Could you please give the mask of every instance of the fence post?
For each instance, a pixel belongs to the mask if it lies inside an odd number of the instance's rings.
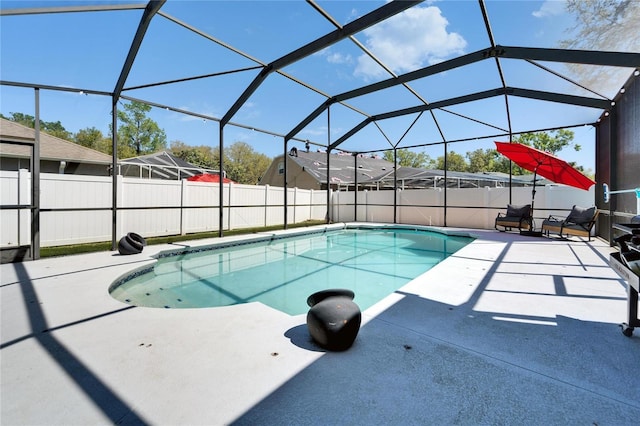
[[[397,223],[403,224],[403,212],[404,208],[403,197],[403,193],[402,189],[398,188],[397,191],[398,194],[396,206],[397,212]]]
[[[368,208],[369,208],[368,191],[367,189],[364,189],[364,197],[363,195],[364,201],[364,220],[366,223],[369,219],[369,215]],[[356,221],[358,220],[356,217]]]
[[[180,205],[180,219],[179,229],[180,235],[186,235],[185,228],[185,219],[184,214],[185,198],[187,195],[186,184],[187,180],[182,178],[181,182]]]
[[[438,198],[437,219],[437,225],[435,226],[444,226],[444,219],[445,213],[444,215],[445,203],[445,193],[446,189],[441,188],[437,188],[438,194]],[[445,183],[444,188],[446,188],[446,180],[444,180]]]
[[[484,201],[483,205],[486,207],[485,212],[485,223],[484,228],[486,229],[490,229],[491,221],[491,214],[489,214],[493,211],[488,207],[491,207],[490,204],[491,197],[490,196],[491,189],[489,186],[485,186],[484,197]]]
[[[293,218],[293,224],[297,223],[296,220],[296,216],[298,197],[298,186],[294,187],[294,195]]]
[[[232,216],[232,183],[228,183],[228,208],[227,221],[228,225],[227,230],[231,230],[232,228],[231,218]],[[224,189],[224,184],[223,186],[223,191]]]
[[[18,194],[17,205],[26,204],[33,205],[33,201],[31,200],[30,181],[30,172],[26,169],[19,169],[17,177]],[[21,246],[25,239],[28,245],[31,241],[30,224],[29,220],[30,214],[20,208],[17,212],[17,218],[18,222],[17,227],[17,244]],[[24,224],[26,224],[25,230],[27,231],[26,234],[22,232]],[[26,219],[23,221],[23,216]]]
[[[117,194],[116,207],[123,207],[124,191],[125,186],[123,180],[123,176],[119,174],[116,177],[116,188]],[[117,233],[117,239],[124,235],[124,231],[125,227],[124,218],[126,211],[119,208],[117,211],[117,225],[116,229]]]
[[[269,196],[268,198],[269,189],[269,185],[265,185],[265,189],[264,208],[264,225],[265,227],[268,226],[267,224],[268,208],[268,204]]]

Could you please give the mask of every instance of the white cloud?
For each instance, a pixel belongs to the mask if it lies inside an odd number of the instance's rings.
[[[326,48],[314,53],[314,56],[320,56],[326,58],[327,62],[335,64],[349,64],[353,62],[353,57],[350,55],[332,51],[330,48]]]
[[[353,62],[353,58],[349,55],[344,55],[340,53],[332,52],[327,52],[327,60],[329,63],[340,64],[349,63]]]
[[[186,105],[182,105],[177,107],[177,109],[189,112],[196,111],[201,114],[212,117],[217,117],[218,112],[215,111],[211,106],[207,105],[201,105],[194,108]],[[199,117],[191,115],[171,111],[172,116],[177,118],[180,122],[201,121],[204,120]]]
[[[252,101],[246,101],[241,107],[239,111],[243,114],[243,119],[245,120],[249,119],[253,119],[261,116],[261,111],[257,103]]]
[[[350,22],[350,21],[354,20],[360,16],[358,10],[354,8],[352,8],[349,15],[347,20]]]
[[[537,18],[542,18],[550,16],[555,16],[563,14],[565,12],[566,0],[545,0],[542,4],[540,8],[532,13],[533,16]]]
[[[310,129],[304,129],[301,133],[305,135],[308,135],[312,137],[316,137],[326,135],[326,127],[320,127],[322,128]]]
[[[441,61],[452,55],[463,53],[467,43],[461,35],[454,32],[447,32],[448,21],[443,17],[439,8],[434,6],[428,7],[414,7],[364,31],[366,38],[364,45],[379,59],[396,73],[403,73],[427,66]],[[368,55],[364,54],[357,58],[358,62],[354,74],[367,80],[376,77],[384,77],[385,73]]]
[[[306,135],[317,138],[320,137],[326,137],[327,131],[327,126],[320,126],[315,128],[308,128],[304,129],[301,133],[302,135]],[[341,135],[345,132],[344,128],[340,127],[336,127],[332,126],[331,129],[331,135]]]

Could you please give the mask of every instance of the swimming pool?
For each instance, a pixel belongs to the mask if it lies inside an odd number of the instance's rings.
[[[472,241],[471,237],[446,234],[425,229],[387,226],[379,227],[347,227],[329,229],[297,235],[274,235],[249,241],[242,241],[160,254],[155,265],[134,271],[110,285],[109,291],[114,298],[130,305],[163,308],[198,308],[223,306],[254,302],[260,302],[291,315],[303,314],[307,311],[306,299],[311,293],[328,288],[348,288],[355,292],[355,301],[363,311],[426,271]]]

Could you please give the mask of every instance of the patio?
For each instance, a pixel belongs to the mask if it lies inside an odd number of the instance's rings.
[[[608,265],[610,245],[602,240],[535,238],[491,231],[468,230],[479,239],[363,313],[363,324],[354,347],[343,353],[325,353],[309,342],[304,315],[291,317],[260,304],[193,310],[162,310],[129,307],[109,297],[108,285],[127,271],[152,261],[151,255],[176,245],[148,246],[142,254],[128,256],[105,252],[0,265],[2,316],[1,374],[2,378],[1,423],[9,425],[64,424],[614,424],[636,424],[640,415],[640,382],[631,367],[639,357],[640,337],[625,338],[617,325],[626,320],[626,286]],[[207,244],[203,239],[187,245]]]

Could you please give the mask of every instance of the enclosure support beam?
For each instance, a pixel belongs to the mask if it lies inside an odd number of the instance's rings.
[[[444,195],[443,218],[443,224],[445,228],[447,225],[447,190],[448,186],[447,183],[448,157],[448,143],[445,141],[443,145],[444,153],[444,171],[443,169],[444,176]]]
[[[357,159],[359,154],[356,151],[354,154],[353,152],[354,158],[354,221],[357,222],[358,200],[357,201],[358,189],[358,168]]]
[[[283,168],[284,192],[283,196],[284,206],[283,212],[284,214],[284,229],[288,229],[288,165],[287,167],[288,159],[288,140],[284,137],[284,156],[283,154],[284,161]],[[266,205],[264,209],[267,209]]]
[[[427,105],[421,105],[393,111],[368,117],[335,141],[330,147],[334,149],[359,131],[367,125],[372,122],[408,115],[445,107],[489,98],[499,96],[508,95],[559,103],[602,109],[608,109],[610,106],[610,101],[603,99],[599,99],[580,96],[567,95],[555,93],[533,90],[509,87],[501,87],[471,94],[434,102]]]
[[[353,21],[341,28],[333,31],[287,54],[265,66],[255,79],[254,79],[222,118],[223,124],[231,120],[231,119],[270,74],[319,51],[363,30],[414,6],[424,0],[408,0],[406,1],[394,1],[387,3],[379,8]]]
[[[394,146],[393,150],[394,164],[394,168],[393,172],[394,178],[393,193],[394,191],[393,204],[393,209],[394,207],[393,216],[393,223],[396,224],[397,222],[397,146]]]
[[[496,48],[496,56],[513,59],[520,59],[553,62],[571,63],[595,65],[636,68],[640,62],[640,53],[614,52],[587,50],[580,50],[558,49],[504,46],[497,45]]]
[[[224,149],[224,125],[221,121],[219,124],[219,172],[220,176],[219,183],[219,229],[218,234],[220,238],[224,236],[223,228],[224,220],[223,202],[224,204],[224,187],[223,183],[224,165],[223,155]]]
[[[610,110],[609,117],[609,146],[610,150],[609,154],[610,162],[610,186],[613,188],[618,188],[618,140],[617,105],[613,105]],[[614,239],[613,226],[616,221],[615,213],[617,210],[617,197],[611,197],[609,207],[609,241],[610,245],[613,245]]]
[[[113,95],[112,100],[112,162],[111,166],[112,188],[112,239],[111,250],[114,251],[117,249],[117,208],[118,210],[117,201],[117,173],[118,169],[117,156],[117,111],[118,113],[117,104],[117,97]]]
[[[117,104],[127,78],[130,72],[149,25],[153,17],[164,4],[167,0],[150,0],[146,7],[129,50],[128,54],[113,92],[112,95],[112,182],[112,250],[117,250],[117,147]]]
[[[31,172],[32,173],[31,180],[32,187],[31,202],[32,206],[31,215],[31,256],[34,261],[40,258],[40,105],[39,88],[34,89],[35,95],[35,140],[32,159],[33,162]]]
[[[141,45],[145,34],[150,24],[152,19],[158,11],[164,4],[167,0],[150,0],[146,7],[138,27],[119,77],[114,90],[114,101],[116,103],[124,87],[124,85],[133,65],[133,63]]]
[[[486,59],[486,49],[469,54],[414,71],[392,78],[361,87],[335,96],[327,100],[317,108],[293,129],[287,135],[291,138],[297,134],[305,127],[321,114],[329,105],[372,93],[432,75],[433,75]]]
[[[327,111],[327,146],[327,175],[326,173],[327,181],[326,195],[327,210],[325,223],[330,223],[332,218],[331,211],[331,197],[330,174],[330,155],[331,149],[330,145],[331,137],[331,124],[330,107]]]
[[[491,58],[503,58],[575,63],[624,67],[636,67],[640,60],[640,54],[635,53],[607,52],[579,50],[512,47],[495,45],[489,48],[470,53],[466,55],[433,65],[392,78],[378,82],[336,95],[323,103],[292,130],[287,136],[291,139],[325,110],[330,104],[361,96],[419,79],[471,64],[480,61]]]

